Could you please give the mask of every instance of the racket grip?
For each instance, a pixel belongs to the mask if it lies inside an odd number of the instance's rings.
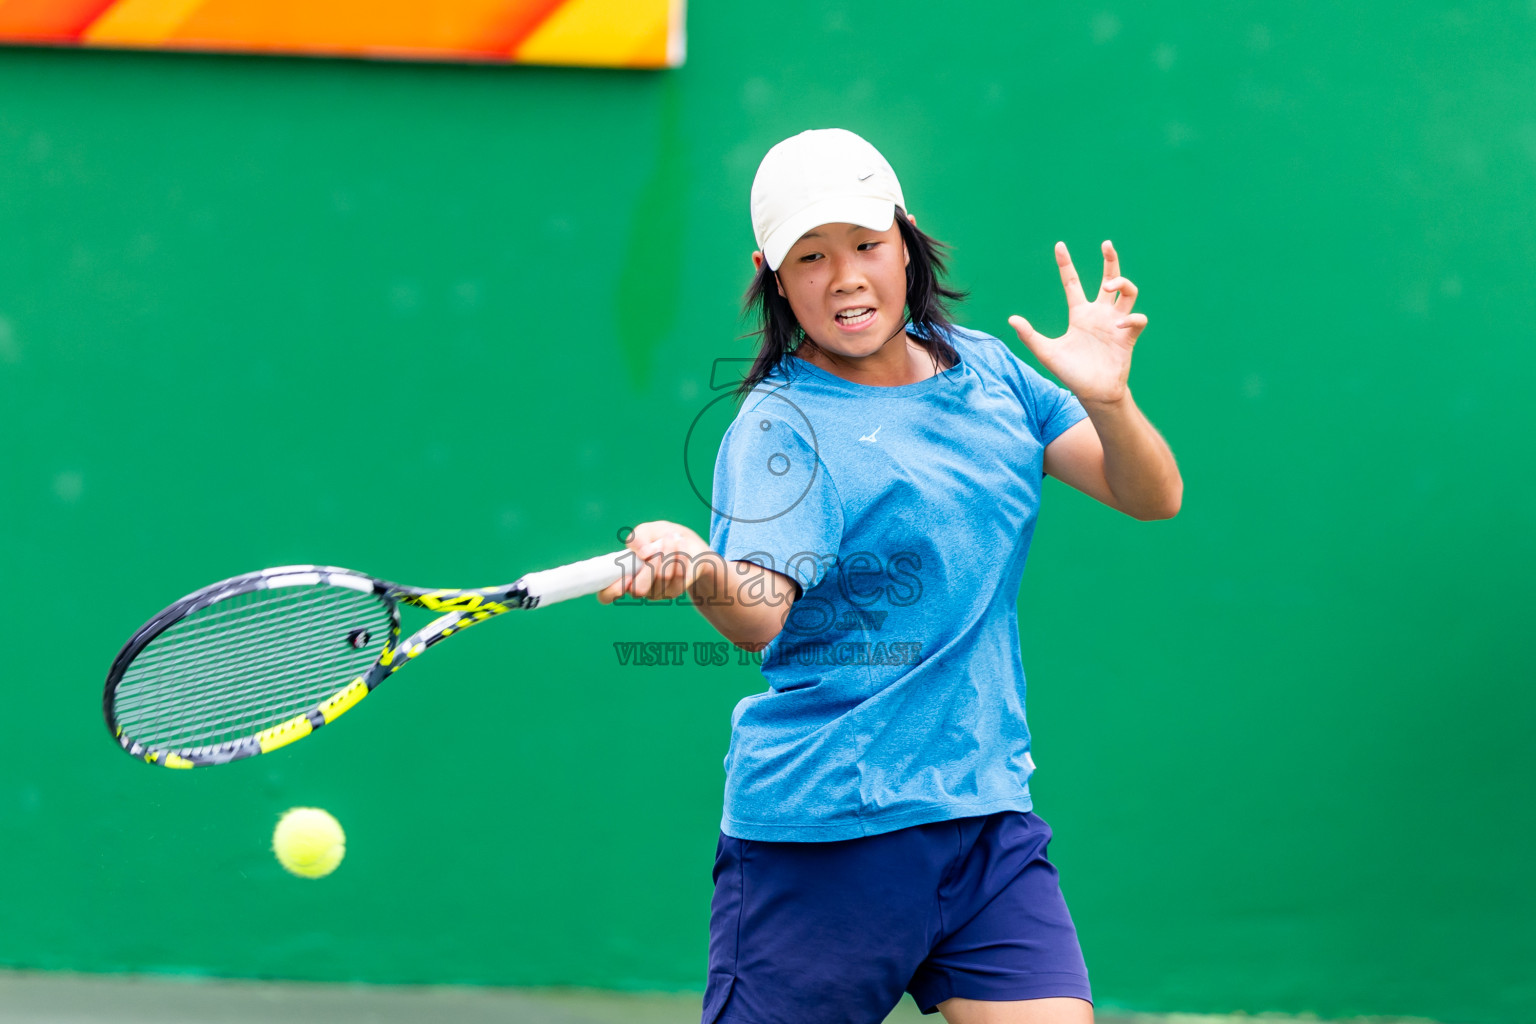
[[[621,577],[624,565],[633,563],[634,552],[624,549],[618,551],[547,570],[526,574],[519,582],[537,607],[596,593],[615,582]]]

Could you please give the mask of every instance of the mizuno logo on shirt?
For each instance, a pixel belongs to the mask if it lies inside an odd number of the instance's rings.
[[[869,435],[860,437],[859,442],[865,442],[878,443],[877,436],[883,425],[876,427],[874,432]]]

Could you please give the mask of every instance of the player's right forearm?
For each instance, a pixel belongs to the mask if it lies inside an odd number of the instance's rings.
[[[696,556],[694,578],[687,591],[695,606],[719,633],[742,649],[759,651],[776,637],[782,628],[796,594],[795,584],[786,576],[745,561],[727,561],[711,549]]]

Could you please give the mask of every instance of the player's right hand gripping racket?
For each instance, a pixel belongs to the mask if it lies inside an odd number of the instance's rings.
[[[223,764],[274,750],[302,738],[346,712],[401,667],[444,638],[512,609],[527,609],[592,594],[617,581],[626,565],[634,566],[634,553],[622,551],[527,575],[507,586],[465,590],[433,590],[399,585],[337,567],[289,566],[245,574],[204,587],[169,606],[140,628],[117,655],[107,677],[103,705],[108,726],[126,752],[146,762],[176,768]],[[443,614],[401,642],[400,603]]]

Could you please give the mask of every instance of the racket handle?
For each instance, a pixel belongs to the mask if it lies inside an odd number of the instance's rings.
[[[624,564],[630,564],[635,557],[633,551],[622,550],[554,568],[526,574],[519,582],[537,607],[596,593],[615,582],[621,577]]]

